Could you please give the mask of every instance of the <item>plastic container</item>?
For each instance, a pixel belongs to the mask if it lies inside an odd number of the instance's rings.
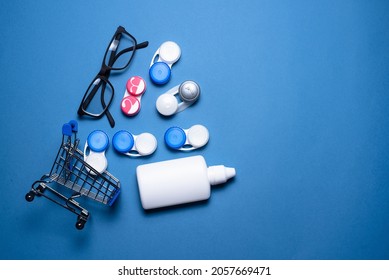
[[[146,210],[192,202],[206,200],[210,197],[211,191],[211,185],[215,185],[224,183],[229,179],[235,176],[236,173],[234,168],[230,168],[220,165],[207,167],[205,160],[202,156],[191,156],[193,157],[182,158],[137,166],[136,172],[142,207]]]
[[[171,127],[167,129],[164,135],[164,139],[167,146],[172,149],[176,150],[185,151],[191,151],[200,148],[204,146],[208,143],[209,137],[209,133],[208,129],[204,126],[199,124],[193,126],[188,129],[183,129],[179,127],[175,126]]]
[[[108,135],[104,132],[100,130],[95,130],[89,134],[86,142],[84,148],[84,161],[94,168],[94,169],[100,173],[103,173],[107,168],[108,162],[105,156],[105,152],[108,148],[109,144],[109,140]],[[98,175],[92,171],[87,169],[89,173],[89,170],[92,175]]]
[[[158,112],[162,115],[166,116],[170,116],[182,111],[193,104],[199,99],[201,90],[199,85],[195,82],[191,80],[188,80],[172,88],[165,93],[159,96],[156,102],[156,107]],[[174,96],[178,94],[182,101],[179,103],[178,99]]]
[[[121,130],[116,132],[112,140],[113,146],[115,150],[122,154],[132,157],[147,156],[153,154],[157,147],[157,141],[153,134],[147,133],[143,133],[139,135],[135,135],[125,130]]]
[[[142,77],[138,76],[134,76],[129,79],[128,80],[126,84],[126,89],[120,106],[123,113],[127,116],[134,116],[138,114],[141,108],[141,99],[146,90],[146,83]]]
[[[170,79],[171,75],[171,69],[173,64],[178,61],[181,56],[181,49],[178,44],[172,41],[166,41],[161,45],[155,53],[151,61],[149,70],[149,74],[152,82],[158,85],[163,85],[167,83]],[[156,61],[157,56],[158,60]]]

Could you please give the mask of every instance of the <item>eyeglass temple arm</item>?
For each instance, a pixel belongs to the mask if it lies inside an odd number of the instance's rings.
[[[117,46],[111,51],[109,59],[108,65],[113,65],[114,61],[116,60],[115,55],[116,57],[116,51],[120,43],[120,41],[122,34],[120,33],[118,33],[115,38],[115,39],[117,42]]]
[[[87,108],[89,105],[91,101],[95,95],[99,87],[99,83],[95,85],[94,86],[87,98],[86,97],[85,101],[80,104],[79,112],[82,111],[81,108],[81,106],[84,106],[84,108]]]
[[[115,126],[115,122],[113,117],[107,108],[105,112],[105,114],[107,117],[111,127],[113,128]],[[104,101],[105,97],[104,98],[106,85],[107,84],[103,83],[102,86],[101,103],[104,109],[107,106]],[[115,61],[117,56],[116,53],[116,48],[115,50],[111,52],[109,59],[109,65],[113,65],[114,61]],[[107,78],[109,77],[110,70],[108,70],[105,74],[104,76]],[[120,32],[117,36],[116,40],[120,41],[121,36]],[[114,94],[114,92],[111,93]]]
[[[122,50],[118,53],[116,55],[115,60],[120,56],[123,54],[134,50],[134,46],[127,48]],[[148,41],[145,41],[141,43],[136,45],[135,47],[136,51],[138,49],[142,49],[147,47],[149,43]]]
[[[101,103],[104,109],[105,108],[108,106],[105,103],[105,93],[106,83],[102,84],[102,90],[101,99]],[[115,126],[115,122],[113,117],[110,113],[108,109],[108,107],[105,112],[105,113],[107,117],[111,127],[113,128]],[[113,95],[113,92],[112,93]]]

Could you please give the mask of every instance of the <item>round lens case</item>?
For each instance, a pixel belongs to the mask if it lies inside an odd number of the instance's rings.
[[[170,128],[166,130],[164,137],[165,142],[167,146],[175,150],[188,151],[200,148],[204,146],[208,143],[209,139],[209,131],[205,126],[201,125],[195,125],[187,129],[183,129],[179,127],[175,126]]]
[[[121,109],[124,114],[128,116],[134,116],[138,114],[141,108],[141,98],[144,93],[146,90],[146,84],[143,78],[139,76],[136,76],[129,78],[126,84],[126,89],[123,98],[121,102]]]
[[[153,154],[157,147],[157,140],[152,134],[148,133],[143,133],[139,135],[135,135],[125,130],[121,130],[116,132],[112,139],[114,149],[120,153],[124,154],[128,156],[147,156]]]
[[[178,44],[172,41],[166,41],[161,45],[155,53],[151,61],[149,72],[150,77],[153,82],[158,85],[162,85],[167,83],[170,79],[171,75],[171,68],[174,63],[178,61],[181,55],[181,50]],[[158,59],[156,62],[155,60],[158,55]]]
[[[174,114],[182,111],[194,103],[199,99],[201,90],[199,86],[195,81],[188,80],[174,87],[165,93],[159,96],[156,102],[157,111],[161,114],[165,116],[170,116]],[[178,104],[178,99],[174,96],[178,94],[182,102]]]
[[[108,164],[107,160],[105,156],[105,152],[109,145],[109,139],[106,133],[100,130],[96,130],[91,132],[88,137],[84,147],[84,161],[91,166],[95,170],[91,170],[90,168],[86,168],[88,172],[89,172],[93,175],[97,175],[95,171],[101,174],[107,169]]]

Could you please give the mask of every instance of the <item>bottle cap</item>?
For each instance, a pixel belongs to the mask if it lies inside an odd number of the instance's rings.
[[[143,78],[139,76],[133,76],[128,80],[126,84],[126,88],[129,94],[135,96],[139,96],[143,94],[146,90],[146,84]]]
[[[157,141],[155,137],[152,134],[148,133],[142,133],[136,137],[135,144],[135,148],[140,155],[142,156],[146,156],[152,154],[156,150],[157,146]]]
[[[201,125],[194,125],[187,131],[187,135],[189,144],[193,146],[195,148],[199,148],[207,144],[207,143],[209,139],[209,132],[207,128],[205,126]]]
[[[181,50],[177,43],[176,43],[172,41],[166,41],[160,46],[159,50],[159,54],[160,60],[165,62],[170,65],[174,64],[180,58],[181,54]]]
[[[226,167],[223,165],[218,165],[216,166],[212,166],[208,167],[208,178],[211,185],[215,185],[224,183],[231,178],[233,178],[236,174],[235,168]]]
[[[174,95],[167,93],[166,93],[159,96],[156,102],[156,107],[159,113],[165,116],[170,116],[174,114],[177,111],[178,107],[178,103],[177,99]]]
[[[85,162],[87,163],[94,168],[97,172],[101,174],[102,173],[107,169],[108,163],[108,162],[105,156],[101,153],[92,153],[92,152],[85,158]],[[88,172],[89,172],[93,175],[97,175],[97,174],[88,168],[87,167]]]
[[[170,127],[165,133],[164,137],[165,141],[165,142],[170,148],[175,149],[180,149],[186,142],[186,135],[184,131],[184,130],[179,127]]]
[[[137,114],[140,110],[140,108],[141,108],[139,99],[131,95],[128,95],[122,99],[121,105],[121,109],[124,114],[128,116],[133,116]]]
[[[87,139],[87,143],[89,147],[92,151],[97,152],[97,153],[105,151],[107,148],[109,143],[109,139],[106,133],[100,130],[96,130],[92,132],[91,132],[88,137]]]
[[[121,153],[126,153],[130,151],[134,145],[134,138],[132,134],[127,131],[123,130],[116,132],[112,140],[114,149]]]
[[[150,77],[153,82],[158,85],[162,85],[167,83],[170,79],[171,74],[171,70],[169,66],[164,62],[156,62],[150,67],[149,72]]]
[[[182,83],[179,88],[179,94],[182,100],[186,102],[194,102],[199,98],[200,92],[200,88],[198,84],[196,82],[192,81],[186,81]]]

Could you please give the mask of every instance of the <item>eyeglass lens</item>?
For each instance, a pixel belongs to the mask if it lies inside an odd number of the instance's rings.
[[[114,69],[120,69],[124,68],[128,65],[131,60],[134,53],[134,47],[136,43],[133,38],[124,33],[118,33],[113,39],[110,43],[104,58],[104,64]]]
[[[113,98],[113,89],[111,85],[104,80],[97,77],[90,85],[84,99],[83,104],[83,110],[94,116],[101,116],[104,112],[111,102]]]

